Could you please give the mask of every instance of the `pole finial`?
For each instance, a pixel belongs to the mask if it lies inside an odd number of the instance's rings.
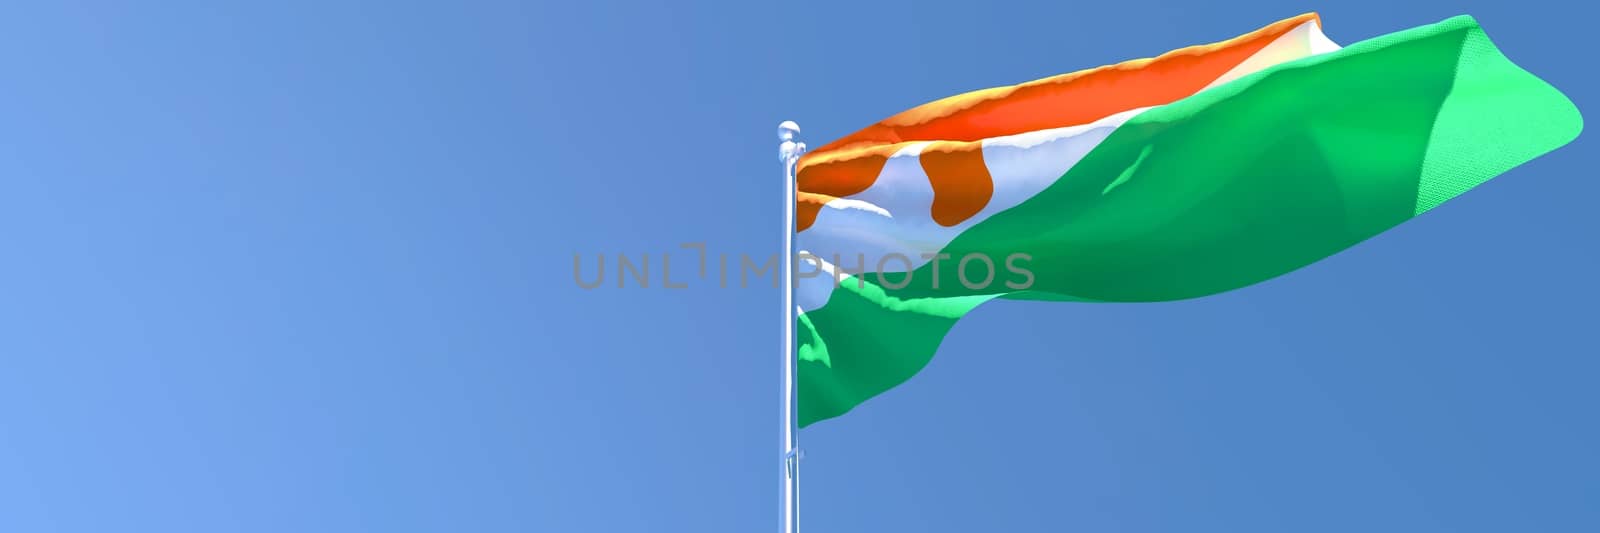
[[[798,124],[793,121],[782,121],[778,127],[778,137],[781,142],[780,147],[780,160],[786,164],[791,164],[802,154],[806,152],[806,144],[797,140],[800,130]]]

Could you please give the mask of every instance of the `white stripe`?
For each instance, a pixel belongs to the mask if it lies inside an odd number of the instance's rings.
[[[1209,84],[1203,90],[1224,84],[1275,65],[1323,53],[1339,50],[1340,46],[1327,38],[1316,21],[1308,21],[1285,33]]]

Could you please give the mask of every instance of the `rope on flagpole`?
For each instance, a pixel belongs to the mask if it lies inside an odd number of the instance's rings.
[[[781,263],[783,298],[782,397],[782,498],[783,533],[799,533],[799,463],[802,456],[799,451],[797,429],[795,422],[795,356],[794,331],[796,320],[793,283],[795,218],[796,202],[796,165],[799,158],[806,150],[806,144],[798,141],[799,127],[794,121],[784,121],[778,126],[779,155],[784,167],[785,180],[783,250]]]

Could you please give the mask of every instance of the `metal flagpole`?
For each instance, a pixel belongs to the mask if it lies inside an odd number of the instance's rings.
[[[799,464],[801,457],[795,420],[795,356],[794,331],[796,319],[795,290],[792,280],[794,265],[794,246],[796,198],[796,162],[806,150],[805,144],[797,140],[800,128],[794,121],[784,121],[778,127],[780,161],[784,164],[785,181],[785,213],[782,261],[780,266],[784,311],[782,358],[782,423],[782,516],[784,533],[799,533]]]

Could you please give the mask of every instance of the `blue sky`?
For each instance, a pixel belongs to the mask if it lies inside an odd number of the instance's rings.
[[[0,20],[0,455],[0,531],[759,531],[777,526],[778,290],[693,284],[687,289],[580,289],[572,282],[572,254],[673,254],[675,271],[694,256],[678,244],[703,241],[713,255],[776,252],[782,203],[773,126],[796,119],[813,146],[925,100],[1219,40],[1304,11],[1321,11],[1329,36],[1343,44],[1465,13],[1474,15],[1505,53],[1589,110],[1600,88],[1580,46],[1594,17],[1564,2],[896,2],[799,3],[283,2],[251,6],[61,2],[12,6]],[[1595,319],[1597,158],[1588,135],[1411,222],[1307,269],[1234,293],[1172,304],[1090,305],[1014,302],[986,306],[957,324],[932,364],[917,378],[845,416],[805,430],[804,524],[809,531],[1593,531],[1600,528]]]

